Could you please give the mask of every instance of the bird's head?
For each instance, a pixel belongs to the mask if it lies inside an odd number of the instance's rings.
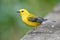
[[[29,12],[25,9],[19,9],[21,10],[17,11],[20,15],[21,16],[25,16],[29,15]]]

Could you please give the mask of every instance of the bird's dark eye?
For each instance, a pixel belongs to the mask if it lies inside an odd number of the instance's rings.
[[[23,12],[25,11],[20,11]]]

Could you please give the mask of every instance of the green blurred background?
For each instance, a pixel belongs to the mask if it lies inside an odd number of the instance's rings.
[[[24,9],[26,9],[31,13],[35,15],[43,17],[47,15],[53,8],[56,4],[60,2],[60,0],[0,0],[0,40],[20,40],[20,38],[24,36],[24,35],[27,31],[31,30],[31,28],[24,24],[21,19],[19,15],[16,11],[23,8]]]

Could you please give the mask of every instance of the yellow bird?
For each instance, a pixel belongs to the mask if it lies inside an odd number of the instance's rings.
[[[41,25],[42,21],[43,22],[47,20],[41,17],[39,17],[29,13],[26,9],[22,9],[18,11],[17,11],[20,15],[22,19],[23,22],[28,25],[32,27],[34,30],[37,29],[38,26]]]

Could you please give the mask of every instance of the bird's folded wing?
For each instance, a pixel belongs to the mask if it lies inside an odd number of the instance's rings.
[[[32,22],[37,22],[37,18],[33,17],[28,17],[28,20]]]
[[[28,17],[28,20],[32,22],[34,22],[43,23],[41,22],[48,20],[40,17],[34,18],[36,17]]]

